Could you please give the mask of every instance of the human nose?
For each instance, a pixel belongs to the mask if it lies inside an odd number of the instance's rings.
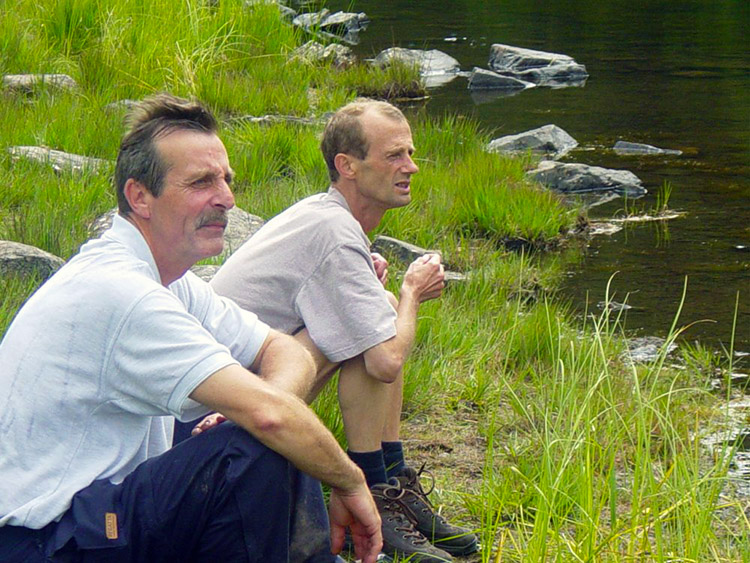
[[[410,154],[407,157],[406,170],[404,170],[410,174],[414,174],[418,172],[419,168],[416,164]]]
[[[228,210],[235,206],[235,199],[230,184],[226,180],[222,179],[219,184],[215,198],[215,205]]]

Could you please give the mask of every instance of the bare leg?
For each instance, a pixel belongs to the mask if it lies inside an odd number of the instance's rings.
[[[392,384],[387,384],[375,379],[366,373],[363,356],[358,356],[343,363],[341,369],[338,391],[340,404],[348,446],[351,451],[364,452],[380,450],[383,433],[390,410],[391,392]]]
[[[306,328],[293,336],[311,353],[315,363],[317,375],[310,394],[306,399],[309,404],[315,398],[337,370],[341,368],[338,391],[340,405],[348,446],[351,451],[363,452],[379,450],[383,441],[399,441],[401,412],[403,400],[403,373],[391,384],[381,382],[367,374],[362,356],[355,357],[340,364],[331,363],[315,345]],[[398,303],[394,295],[389,292],[389,300],[395,309]]]
[[[383,428],[381,441],[386,442],[394,442],[400,440],[400,425],[403,401],[403,370],[394,382],[388,386],[389,396],[386,407],[386,414]]]
[[[403,402],[403,395],[404,377],[402,368],[401,373],[393,383],[389,385],[389,390],[390,396],[387,405],[385,418],[382,435],[382,441],[393,442],[400,440],[400,425]],[[398,301],[393,293],[388,292],[388,298],[391,305],[397,310],[398,305]]]
[[[309,351],[314,361],[316,368],[316,377],[308,396],[303,398],[309,404],[315,399],[325,385],[339,368],[340,364],[330,362],[316,346],[310,337],[306,328],[294,335],[294,338]]]

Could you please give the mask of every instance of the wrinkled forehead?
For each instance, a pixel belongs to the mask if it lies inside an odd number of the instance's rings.
[[[176,169],[187,172],[206,168],[219,167],[229,169],[228,156],[223,143],[216,133],[186,129],[177,129],[159,137],[155,142],[156,149],[163,164],[168,171]]]

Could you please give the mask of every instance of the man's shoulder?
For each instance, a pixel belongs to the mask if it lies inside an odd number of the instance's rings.
[[[359,242],[366,242],[367,238],[359,224],[347,208],[324,192],[303,199],[281,212],[260,229],[256,236],[261,235],[258,240],[262,239],[266,236],[280,237],[284,236],[309,238],[313,233],[316,240],[325,237],[335,240],[351,240]]]
[[[150,265],[117,245],[108,245],[100,249],[84,249],[59,271],[50,281],[50,289],[61,292],[74,291],[76,295],[94,302],[105,304],[111,308],[126,307],[146,294],[154,292],[169,292],[154,277],[154,273]]]

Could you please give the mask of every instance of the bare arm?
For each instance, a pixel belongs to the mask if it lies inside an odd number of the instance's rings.
[[[265,380],[309,402],[313,399],[312,393],[315,371],[313,360],[309,352],[291,337],[272,329],[269,333],[250,367],[253,372],[257,373]],[[196,424],[191,433],[196,435],[218,425],[228,419],[222,414],[217,412],[209,415]]]
[[[444,270],[438,254],[427,254],[412,262],[408,269],[401,287],[397,309],[396,335],[390,339],[365,351],[364,356],[367,372],[377,379],[388,383],[393,382],[401,371],[413,345],[416,331],[417,316],[420,304],[425,301],[439,297],[444,287]]]

